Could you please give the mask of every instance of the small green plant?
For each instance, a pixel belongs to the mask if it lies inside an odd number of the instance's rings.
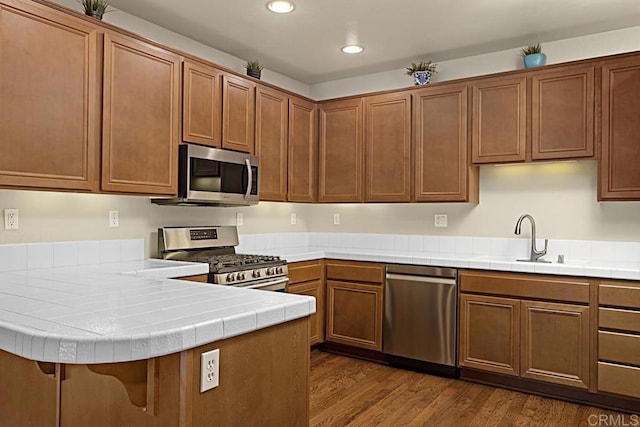
[[[521,54],[523,57],[531,54],[535,54],[542,53],[541,45],[539,43],[534,45],[530,45],[524,48],[522,48]]]
[[[90,15],[101,15],[108,12],[107,9],[109,6],[108,0],[79,0],[85,11],[85,14]]]
[[[258,71],[262,71],[264,67],[263,63],[262,65],[258,60],[252,60],[254,61],[249,61],[245,64],[245,68],[249,71],[254,70]]]
[[[421,71],[429,71],[435,74],[437,64],[432,63],[432,61],[423,61],[416,63],[412,63],[411,66],[406,68],[406,75],[413,76],[416,72]]]

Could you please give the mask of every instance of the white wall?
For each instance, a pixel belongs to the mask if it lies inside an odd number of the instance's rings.
[[[568,39],[543,43],[542,48],[547,57],[547,64],[551,64],[633,51],[640,50],[640,26],[625,29]],[[510,71],[523,68],[522,60],[519,48],[491,53],[439,62],[434,82],[477,76],[499,72]],[[413,85],[412,78],[404,74],[405,68],[316,84],[311,86],[311,98],[321,100],[376,91],[402,88]]]
[[[233,70],[241,74],[245,73],[244,65],[246,60],[236,57],[193,40],[154,24],[114,8],[110,7],[110,11],[103,16],[104,21],[162,44],[210,61]],[[264,68],[262,75],[262,80],[307,97],[310,97],[310,86],[306,84]],[[83,10],[78,0],[50,0],[56,3],[77,11]]]

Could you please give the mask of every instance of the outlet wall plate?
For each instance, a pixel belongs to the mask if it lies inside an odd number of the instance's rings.
[[[443,228],[448,226],[448,218],[447,214],[435,214],[434,217],[434,226],[438,228]]]
[[[340,215],[339,213],[334,213],[333,216],[333,224],[336,225],[340,225],[341,220]]]
[[[236,212],[236,225],[239,226],[243,226],[244,224],[243,217],[243,213],[238,212],[237,214]]]
[[[297,223],[297,217],[296,213],[291,213],[291,220],[290,218],[291,225],[296,225]]]
[[[112,228],[118,228],[119,226],[119,211],[118,211],[112,210],[114,211],[109,211],[109,227]]]
[[[200,392],[202,393],[211,389],[216,388],[219,384],[219,376],[220,350],[216,349],[201,354],[201,377]]]
[[[4,209],[4,226],[5,230],[19,230],[19,209]]]

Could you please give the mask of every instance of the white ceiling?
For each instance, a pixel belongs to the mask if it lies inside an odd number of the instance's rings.
[[[429,59],[437,61],[523,46],[531,43],[555,40],[640,25],[640,0],[365,0],[295,0],[296,10],[289,15],[276,15],[266,9],[266,0],[110,0],[115,7],[237,57],[247,59],[259,59],[269,69],[308,84],[404,67],[418,60]],[[353,36],[366,50],[358,55],[344,55],[339,49]]]

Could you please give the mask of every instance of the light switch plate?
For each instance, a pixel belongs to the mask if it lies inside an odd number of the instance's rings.
[[[333,216],[333,224],[336,225],[340,225],[341,220],[340,215],[339,213],[334,213]]]
[[[291,213],[291,220],[290,218],[291,225],[296,225],[297,223],[297,217],[296,213]]]
[[[243,218],[243,214],[239,212],[236,215],[236,225],[239,226],[243,226],[244,223]]]

